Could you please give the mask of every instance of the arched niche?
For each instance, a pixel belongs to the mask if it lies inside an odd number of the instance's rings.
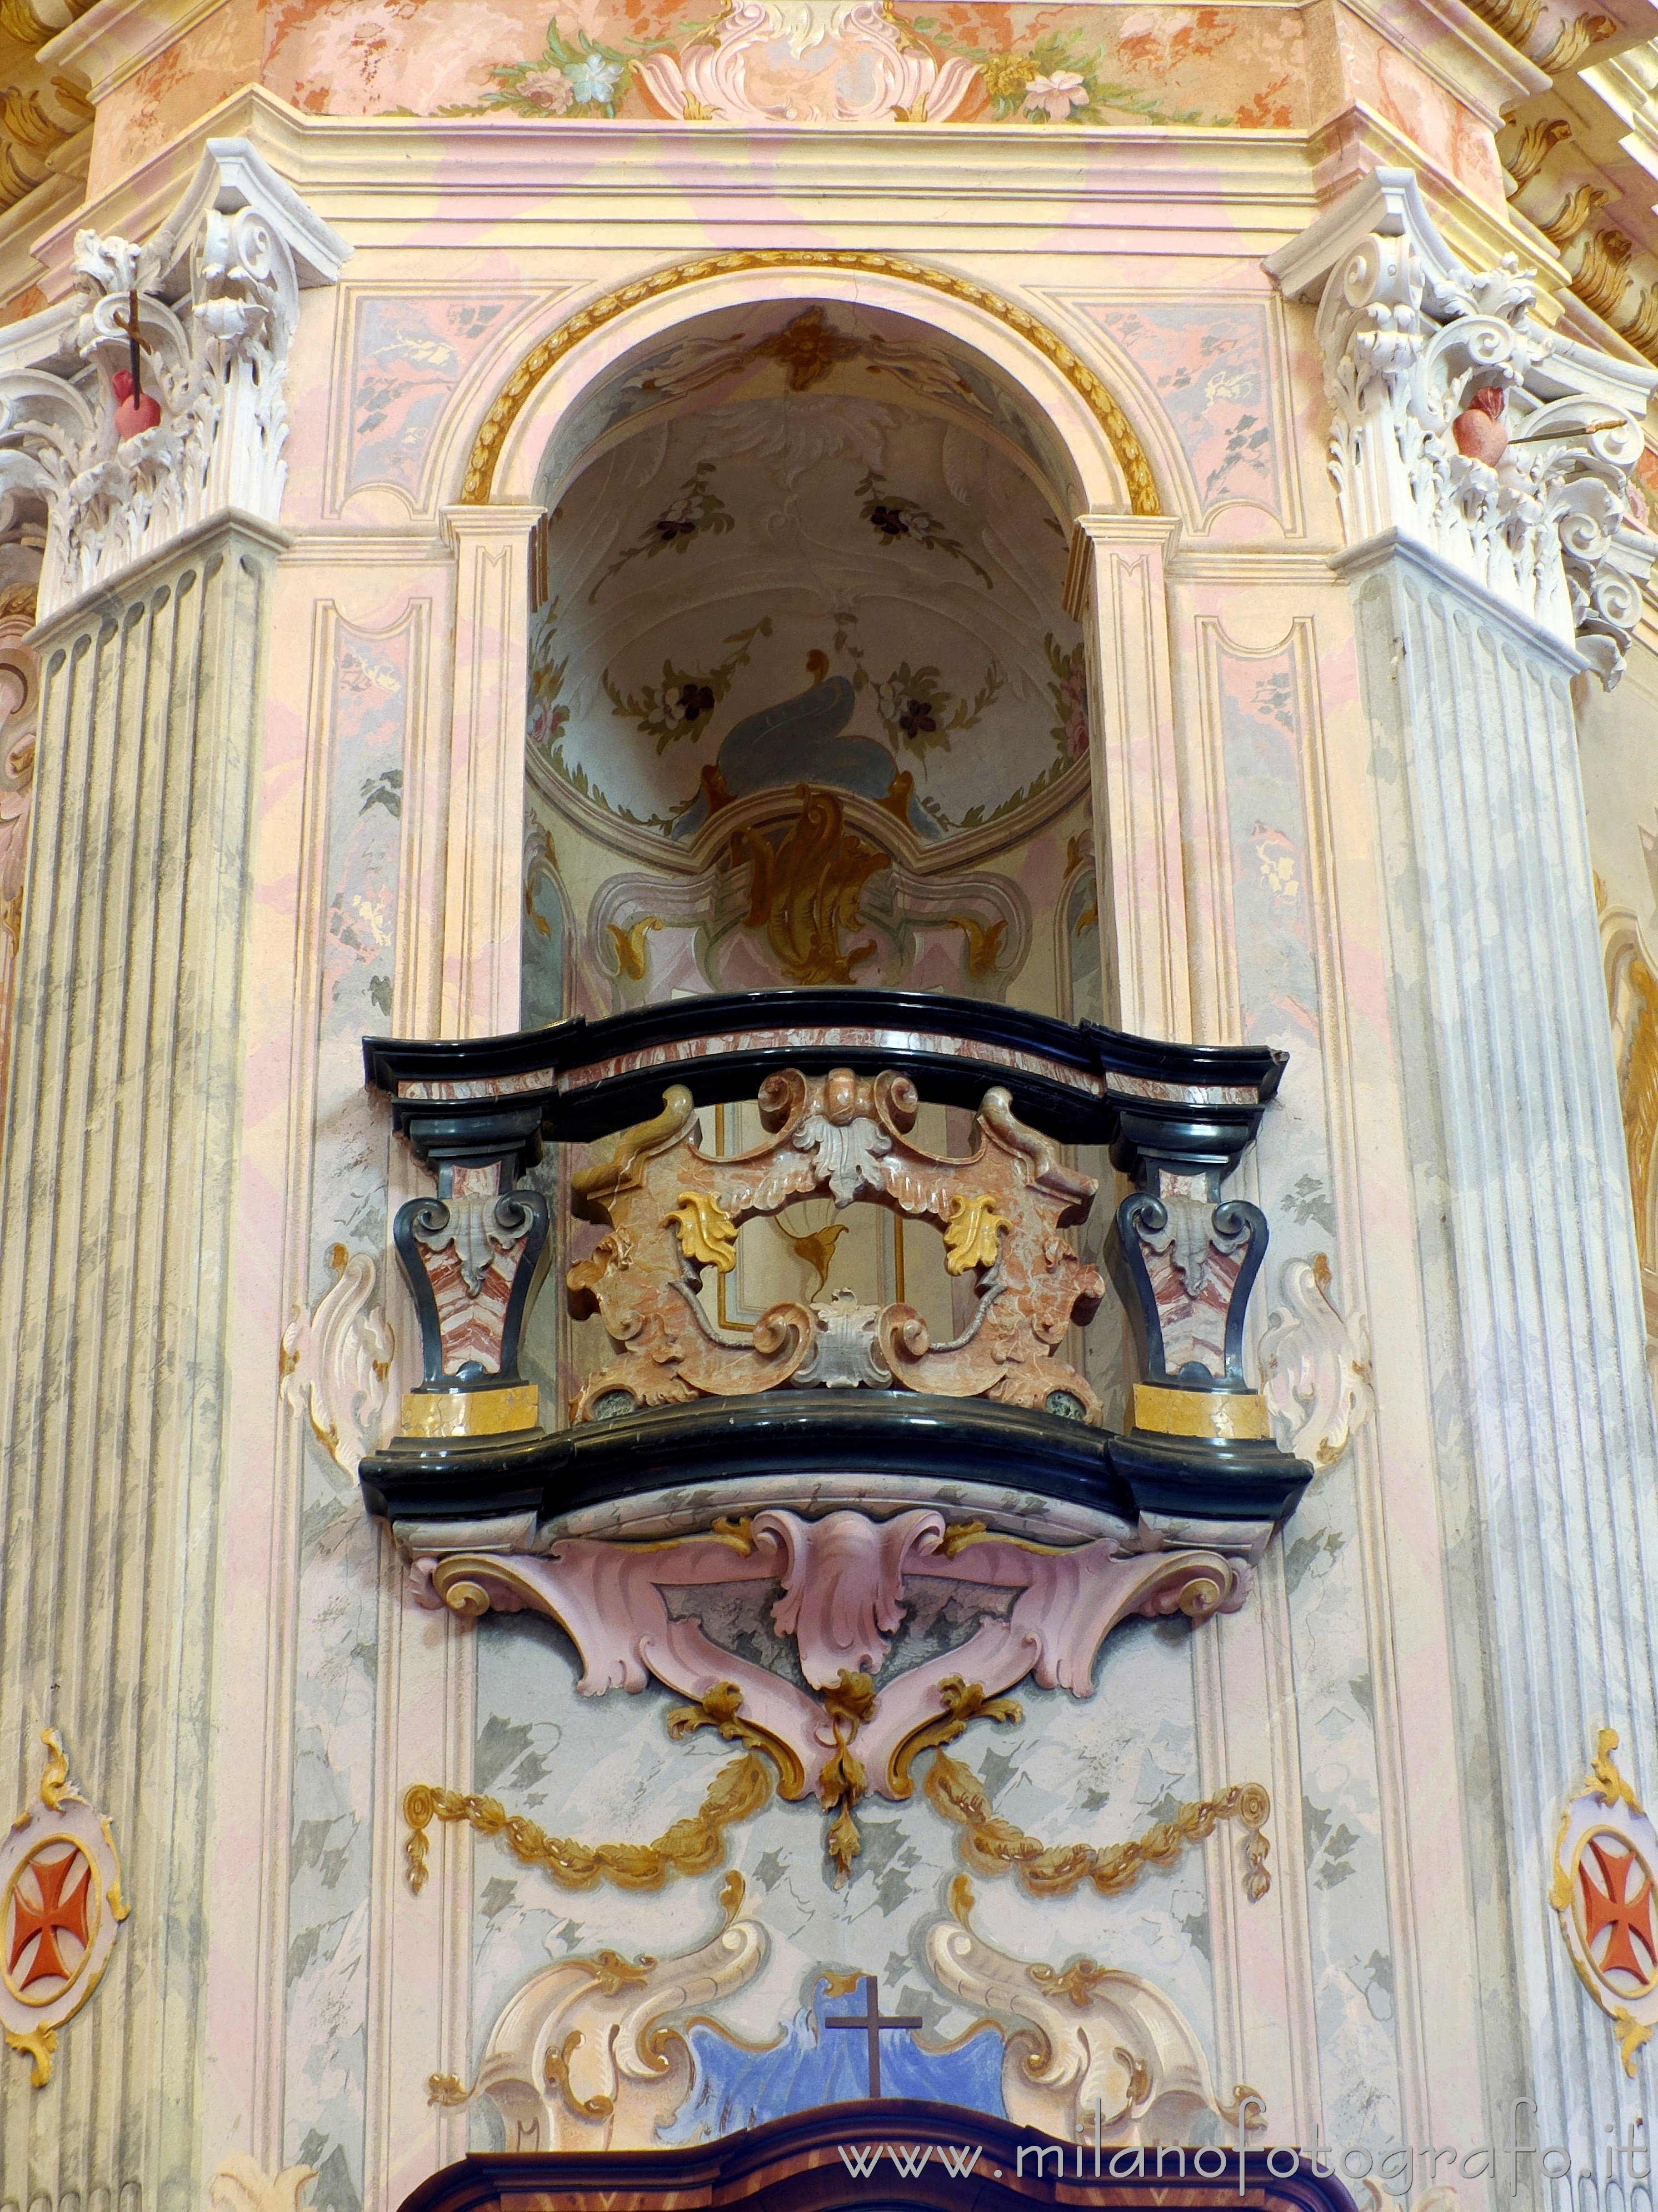
[[[545,512],[533,556],[527,749],[524,1018],[546,1020],[555,1006],[595,1015],[683,993],[847,981],[961,993],[1073,1017],[1111,1008],[1096,897],[1076,893],[1094,854],[1085,642],[1064,598],[1072,516],[1089,503],[1097,463],[1002,363],[917,312],[797,290],[709,307],[639,338],[578,387],[546,433],[530,494]]]

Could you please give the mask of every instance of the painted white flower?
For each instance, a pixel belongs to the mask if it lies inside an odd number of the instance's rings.
[[[1060,70],[1033,78],[1026,88],[1026,112],[1044,111],[1052,121],[1066,121],[1074,107],[1088,104],[1088,94],[1083,78],[1073,72]]]
[[[564,72],[572,88],[576,100],[580,103],[609,106],[616,85],[623,76],[623,65],[596,56],[588,56],[576,64],[566,65]]]

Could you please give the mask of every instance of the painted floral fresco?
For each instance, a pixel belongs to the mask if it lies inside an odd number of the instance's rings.
[[[1301,24],[1297,11],[1228,6],[1109,9],[899,0],[890,9],[851,9],[832,40],[802,36],[771,0],[775,22],[737,27],[718,8],[662,6],[658,0],[586,0],[548,12],[544,0],[492,0],[484,15],[454,0],[386,10],[369,0],[296,0],[271,12],[264,68],[268,86],[309,113],[506,114],[545,120],[767,115],[808,119],[877,114],[901,121],[975,121],[1041,127],[1145,121],[1253,128],[1305,128]],[[740,33],[743,50],[714,84],[725,109],[710,104],[708,66]]]
[[[1007,817],[1083,766],[1088,736],[1080,634],[1058,604],[1067,538],[1051,502],[966,407],[907,404],[913,379],[893,377],[887,340],[879,355],[822,308],[780,306],[754,319],[761,327],[709,338],[707,356],[678,381],[705,404],[661,424],[646,416],[560,496],[549,531],[549,598],[532,620],[528,744],[533,782],[555,803],[560,787],[627,823],[689,846],[726,807],[774,787],[826,787],[869,800],[925,843]],[[735,389],[720,358],[747,377]]]
[[[1218,507],[1235,502],[1257,506],[1289,527],[1272,397],[1277,378],[1271,308],[1265,301],[1222,302],[1208,297],[1201,303],[1187,299],[1144,305],[1102,300],[1077,302],[1077,307],[1121,349],[1154,391],[1173,426],[1192,478],[1198,512],[1206,519]]]
[[[369,295],[355,302],[350,412],[342,489],[349,493],[369,483],[389,483],[416,500],[432,432],[460,380],[515,303],[486,296]]]

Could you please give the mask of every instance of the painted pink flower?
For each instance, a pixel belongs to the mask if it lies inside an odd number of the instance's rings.
[[[536,110],[551,114],[566,113],[576,100],[576,92],[570,78],[562,69],[527,70],[516,82],[514,88],[518,96]]]
[[[1083,78],[1073,72],[1060,70],[1033,78],[1026,88],[1026,112],[1044,111],[1052,121],[1066,121],[1074,107],[1087,105],[1088,94]]]

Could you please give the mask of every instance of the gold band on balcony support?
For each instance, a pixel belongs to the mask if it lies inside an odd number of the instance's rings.
[[[535,1430],[540,1426],[539,1387],[533,1384],[516,1384],[470,1391],[413,1392],[402,1398],[399,1434],[406,1437],[473,1437]]]
[[[1136,1431],[1176,1436],[1240,1441],[1265,1440],[1271,1437],[1270,1418],[1265,1399],[1258,1393],[1210,1391],[1137,1383],[1133,1394],[1133,1426]]]

